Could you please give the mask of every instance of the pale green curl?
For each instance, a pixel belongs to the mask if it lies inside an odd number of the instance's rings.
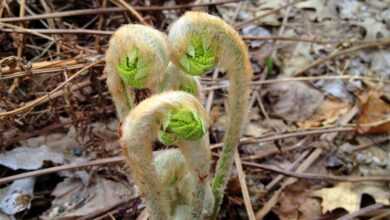
[[[166,119],[162,124],[162,128],[159,134],[159,138],[162,143],[166,145],[171,145],[175,143],[180,140],[187,140],[192,141],[200,139],[206,132],[205,124],[197,113],[190,110],[191,109],[183,108],[182,109],[176,110],[169,113]]]
[[[198,89],[198,84],[196,80],[192,78],[191,78],[186,81],[185,81],[180,85],[179,90],[182,91],[189,93],[195,96],[197,96],[199,88]]]
[[[210,43],[205,41],[207,39],[197,36],[193,36],[189,44],[185,55],[180,59],[180,63],[186,72],[192,75],[201,75],[215,67],[217,62],[216,53],[216,49],[212,47]]]
[[[127,56],[121,60],[117,67],[117,70],[120,76],[125,84],[135,88],[140,89],[144,88],[148,75],[147,67],[141,58],[139,54],[139,49],[138,51],[137,49],[133,51]]]

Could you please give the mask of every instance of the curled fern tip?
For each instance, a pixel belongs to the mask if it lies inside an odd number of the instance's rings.
[[[163,123],[163,125],[159,135],[159,138],[161,142],[167,145],[171,145],[180,140],[198,140],[206,133],[205,124],[197,113],[186,108],[183,108],[178,110],[171,112]]]
[[[135,88],[140,89],[144,87],[145,82],[147,79],[147,73],[146,68],[142,61],[142,60],[139,55],[139,51],[138,50],[134,50],[128,55],[123,59],[120,62],[117,67],[117,70],[120,76],[126,85],[129,85]]]
[[[186,55],[181,58],[180,63],[187,73],[194,75],[201,75],[210,70],[216,66],[217,60],[215,50],[211,45],[208,41],[207,43],[205,38],[199,37],[193,37],[190,42],[186,51]]]

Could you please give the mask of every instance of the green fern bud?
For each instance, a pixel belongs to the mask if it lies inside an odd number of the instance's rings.
[[[180,63],[186,72],[192,75],[201,75],[215,67],[217,63],[216,52],[215,48],[212,47],[210,41],[208,43],[206,39],[199,36],[194,36],[191,40],[190,44],[189,44],[185,55],[180,59]]]
[[[162,124],[162,128],[159,134],[159,138],[162,143],[166,145],[171,145],[175,143],[180,140],[189,140],[191,141],[200,139],[206,132],[205,124],[197,113],[186,108],[183,108],[169,113],[167,118]]]
[[[139,89],[143,88],[147,79],[148,75],[146,74],[148,73],[146,65],[143,63],[141,57],[140,58],[138,49],[136,49],[129,54],[118,64],[117,69],[118,72],[120,76],[126,85],[130,85],[132,87]]]

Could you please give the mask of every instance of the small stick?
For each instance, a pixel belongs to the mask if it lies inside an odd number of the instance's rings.
[[[375,211],[384,207],[384,205],[382,204],[376,203],[363,208],[357,211],[343,216],[339,218],[336,219],[339,220],[353,220],[357,217],[362,216],[371,212]]]
[[[375,42],[372,42],[355,46],[348,49],[342,50],[331,54],[326,57],[318,59],[309,65],[300,70],[293,74],[293,76],[297,76],[302,74],[312,68],[319,65],[324,63],[336,57],[349,54],[364,49],[379,47],[386,47],[390,45],[390,38],[386,38],[386,39]]]
[[[266,13],[255,17],[246,21],[240,23],[234,26],[237,29],[239,29],[260,19],[276,13],[295,4],[299,2],[301,0],[296,0],[277,8],[273,9]]]
[[[34,20],[44,19],[51,18],[68,17],[73,16],[79,16],[95,14],[103,14],[121,12],[128,10],[123,8],[113,7],[108,8],[84,9],[77,10],[73,10],[61,12],[42,14],[29,16],[19,17],[14,17],[0,18],[0,22],[14,22]],[[200,7],[210,6],[214,5],[218,5],[239,2],[243,0],[229,0],[225,1],[212,2],[201,4],[190,4],[170,6],[138,6],[132,7],[138,11],[151,11],[172,10],[177,10],[189,8]]]
[[[243,170],[241,159],[238,151],[237,151],[234,156],[234,160],[238,174],[240,184],[242,193],[244,200],[245,207],[248,215],[249,220],[256,220],[254,210],[253,212],[253,207],[251,202],[250,197],[248,190],[247,184],[245,178],[245,174]]]
[[[290,177],[285,180],[282,184],[282,185],[271,198],[256,214],[256,219],[263,219],[263,218],[272,208],[276,203],[279,197],[282,192],[287,186],[292,184],[297,181],[297,179],[292,177]],[[322,151],[322,149],[317,149],[312,152],[302,163],[296,170],[297,174],[299,174],[307,170],[316,159],[321,155]],[[290,173],[290,171],[286,171],[281,170],[285,174]],[[256,166],[255,164],[251,163],[251,164]]]
[[[18,59],[21,60],[23,54],[24,36],[25,35],[18,35],[17,38],[18,43],[17,54]],[[19,8],[20,6],[19,13],[19,17],[24,17],[25,15],[25,0],[20,0],[19,3]],[[13,93],[14,90],[18,87],[19,83],[19,78],[15,78],[13,81],[13,82],[8,91],[8,93]],[[23,28],[23,22],[21,22],[19,26]],[[18,64],[19,65],[20,65],[19,61]]]
[[[30,110],[39,105],[48,101],[53,94],[60,90],[68,83],[82,74],[82,73],[98,64],[102,63],[103,61],[104,60],[99,60],[95,62],[88,65],[74,74],[65,81],[58,86],[47,94],[27,103],[27,104],[13,110],[5,112],[0,112],[0,118],[2,117],[9,116],[15,114],[16,114]]]
[[[272,166],[259,164],[257,163],[242,161],[243,165],[252,167],[260,169],[256,171],[262,172],[265,170],[297,178],[317,180],[321,180],[335,182],[362,182],[377,181],[386,182],[390,181],[390,176],[368,176],[364,177],[358,176],[336,176],[322,175],[311,173],[307,173],[286,171],[276,168]],[[124,162],[125,158],[121,156],[116,157],[104,158],[79,164],[71,164],[63,165],[32,171],[19,174],[2,178],[0,178],[0,185],[2,185],[16,180],[30,177],[34,177],[62,171],[83,168],[93,166],[97,166],[116,163]],[[212,156],[218,156],[217,154]]]
[[[135,17],[144,25],[149,25],[144,19],[133,7],[123,0],[115,0],[113,1],[117,1],[124,7]]]

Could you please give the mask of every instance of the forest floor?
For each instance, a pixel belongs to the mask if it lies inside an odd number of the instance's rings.
[[[123,160],[118,142],[118,125],[113,104],[105,83],[104,56],[111,34],[123,24],[143,22],[167,33],[170,25],[186,11],[199,10],[221,17],[241,34],[249,48],[254,75],[252,81],[249,118],[240,145],[235,167],[226,192],[220,215],[220,219],[305,220],[322,219],[363,220],[390,219],[390,2],[386,0],[274,0],[249,1],[229,0],[212,1],[133,0],[128,3],[122,0],[2,0],[0,6],[0,220],[19,219],[141,219],[144,206],[135,189]],[[217,69],[201,77],[204,105],[210,113],[211,123],[209,130],[211,146],[214,153],[219,153],[227,119],[224,106],[229,82],[222,70]]]

